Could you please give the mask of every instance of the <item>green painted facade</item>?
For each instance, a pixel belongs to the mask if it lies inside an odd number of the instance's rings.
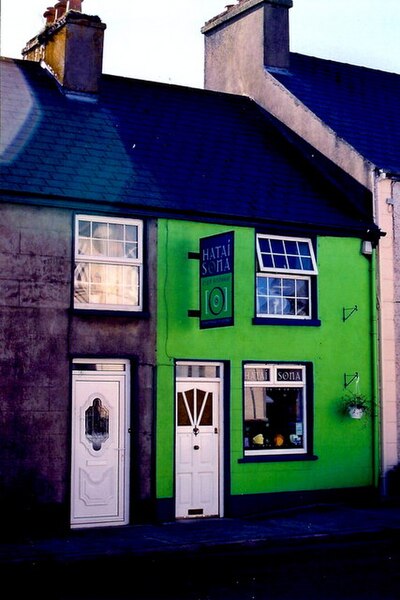
[[[317,286],[319,326],[253,325],[255,297],[255,229],[247,227],[236,227],[172,220],[160,220],[158,224],[158,272],[156,442],[156,499],[173,499],[174,493],[174,360],[207,360],[228,361],[230,365],[229,397],[228,401],[230,435],[228,449],[230,472],[224,474],[229,487],[228,494],[238,495],[364,487],[376,486],[376,468],[379,443],[375,416],[357,421],[343,415],[340,410],[340,399],[345,392],[343,375],[358,372],[360,376],[360,391],[375,401],[376,369],[374,307],[374,260],[361,255],[361,239],[324,236],[317,237],[316,253],[319,273]],[[275,361],[306,362],[313,363],[314,414],[313,451],[317,459],[309,461],[239,462],[243,457],[243,361]],[[235,240],[234,307],[234,326],[200,330],[198,318],[188,316],[188,310],[199,309],[199,261],[188,258],[188,252],[198,252],[200,238],[226,231],[234,231]],[[358,307],[347,320],[343,321],[343,308]]]

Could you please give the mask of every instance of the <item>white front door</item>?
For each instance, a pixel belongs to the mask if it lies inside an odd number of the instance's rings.
[[[176,518],[188,518],[216,516],[220,516],[220,436],[219,432],[220,390],[220,382],[192,379],[187,381],[177,381],[176,404]]]
[[[86,527],[128,524],[128,482],[129,464],[128,397],[129,363],[122,361],[76,361],[73,366],[72,423],[71,499],[71,527]]]

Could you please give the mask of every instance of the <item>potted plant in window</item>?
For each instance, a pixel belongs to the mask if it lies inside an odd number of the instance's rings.
[[[347,414],[352,418],[359,419],[366,415],[370,413],[370,404],[366,396],[357,391],[353,393],[349,393],[343,397],[343,411]]]

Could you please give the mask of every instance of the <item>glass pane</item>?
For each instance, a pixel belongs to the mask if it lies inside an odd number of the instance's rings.
[[[74,362],[73,366],[74,370],[85,371],[126,371],[126,365],[121,363],[84,363]]]
[[[179,378],[201,377],[210,378],[220,378],[220,367],[217,365],[199,365],[194,364],[190,365],[176,365],[176,376]]]
[[[310,257],[310,248],[308,242],[298,242],[299,250],[301,256],[306,256]]]
[[[270,381],[270,369],[263,367],[253,366],[255,367],[247,367],[246,365],[244,375],[245,373],[245,381]]]
[[[278,239],[271,239],[271,244],[272,252],[275,254],[283,254],[285,253],[284,249],[284,245],[282,240]]]
[[[256,450],[305,449],[304,431],[303,398],[303,388],[271,387],[245,387],[244,426],[244,449]]]
[[[74,296],[75,302],[82,303],[89,303],[89,285],[88,281],[89,271],[89,267],[87,263],[80,263],[75,265],[74,284]]]
[[[111,240],[108,245],[108,256],[113,257],[124,257],[125,255],[125,250],[124,243],[119,241],[115,241]]]
[[[138,257],[138,247],[137,243],[126,243],[125,246],[125,256],[126,258],[137,259]]]
[[[310,308],[309,301],[307,300],[297,300],[296,313],[299,316],[309,316],[310,312]]]
[[[258,237],[259,246],[262,253],[269,253],[271,252],[269,239],[260,237],[259,239]]]
[[[296,256],[288,256],[288,264],[290,269],[302,270],[302,264],[300,258]]]
[[[129,242],[138,242],[138,230],[137,226],[126,225],[125,230],[126,240]]]
[[[91,223],[87,221],[85,221],[79,220],[78,232],[80,237],[90,237],[91,235]]]
[[[85,433],[86,437],[92,444],[93,450],[100,451],[102,444],[109,438],[109,414],[107,409],[103,406],[100,398],[95,398],[92,404],[85,412]]]
[[[307,280],[300,279],[296,279],[296,289],[297,295],[298,297],[307,298],[309,297],[309,281]]]
[[[133,306],[137,306],[139,301],[140,293],[139,267],[132,267],[124,265],[108,265],[92,263],[78,263],[75,268],[75,283],[74,296],[76,301],[82,303],[103,304]]]
[[[286,253],[288,254],[297,256],[298,255],[298,251],[297,242],[295,241],[287,240],[285,241]]]
[[[210,426],[214,425],[213,424],[212,414],[213,406],[213,397],[212,393],[208,393],[205,401],[205,405],[201,416],[199,425]]]
[[[283,255],[274,254],[274,258],[275,268],[284,269],[288,268],[287,260],[285,256]]]
[[[112,240],[116,240],[123,241],[124,239],[124,225],[120,224],[110,223],[109,226],[109,239]]]
[[[78,254],[82,254],[91,255],[92,253],[92,249],[91,240],[86,238],[79,238],[78,243]]]
[[[93,238],[104,239],[108,239],[109,236],[108,231],[108,224],[106,223],[93,221],[92,228],[93,234]]]
[[[184,401],[184,396],[182,392],[178,392],[178,396],[177,409],[178,410],[177,421],[178,426],[190,426],[191,424],[190,417],[188,413],[186,405]],[[186,399],[189,405],[191,411],[193,411],[193,390],[188,391],[190,392],[186,392]]]
[[[298,241],[294,239],[281,238],[283,239],[265,238],[258,236],[257,240],[259,251],[261,254],[262,265],[259,265],[261,269],[266,270],[270,268],[282,270],[289,269],[293,271],[315,271],[312,260],[313,258],[313,252],[310,241]]]
[[[303,270],[313,270],[313,266],[311,258],[306,258],[302,257],[301,262],[302,262]]]
[[[257,283],[257,315],[284,316],[310,316],[310,300],[309,296],[310,290],[309,279],[266,277],[258,276],[256,281]]]

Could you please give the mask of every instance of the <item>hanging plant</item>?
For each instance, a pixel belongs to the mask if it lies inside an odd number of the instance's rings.
[[[360,392],[359,387],[359,376],[357,375],[355,383],[355,392],[348,392],[343,398],[343,411],[347,414],[352,418],[359,419],[370,413],[370,403],[368,399],[365,395]]]
[[[343,406],[344,412],[352,418],[359,419],[366,415],[370,413],[370,404],[366,396],[358,392],[349,393],[343,397]]]

